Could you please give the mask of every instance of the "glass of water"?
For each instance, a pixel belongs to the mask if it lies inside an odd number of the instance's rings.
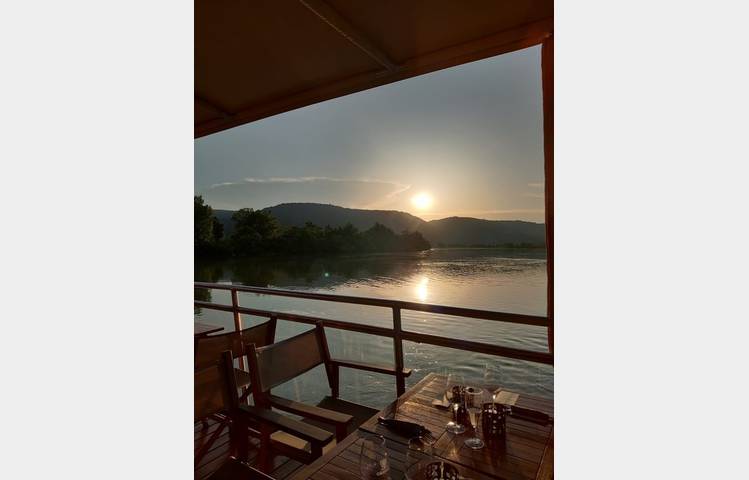
[[[385,445],[385,439],[379,435],[369,435],[363,439],[360,458],[360,471],[363,479],[368,480],[390,479],[389,471],[390,469],[388,452]]]
[[[465,402],[473,431],[472,437],[464,441],[466,446],[472,449],[480,449],[484,447],[484,442],[479,436],[480,418],[483,402],[484,392],[481,388],[475,387],[467,387],[465,390]]]
[[[450,412],[452,416],[452,420],[447,423],[446,428],[447,431],[454,434],[460,434],[465,432],[465,428],[461,423],[457,415],[461,402],[461,398],[454,396],[453,393],[453,388],[461,389],[465,387],[465,383],[463,377],[459,374],[455,372],[451,372],[447,375],[446,388],[446,394],[450,404]]]

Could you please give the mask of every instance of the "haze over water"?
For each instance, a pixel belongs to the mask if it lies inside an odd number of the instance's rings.
[[[460,249],[434,249],[417,253],[281,259],[235,259],[213,262],[196,261],[195,280],[263,286],[367,297],[384,298],[543,316],[546,312],[546,263],[544,250]],[[411,386],[430,372],[444,373],[446,366],[454,366],[470,381],[481,381],[486,362],[500,367],[503,384],[517,391],[549,397],[553,395],[553,367],[404,341],[405,365],[415,371],[406,383]],[[547,351],[545,328],[408,311],[402,313],[403,328],[412,331],[541,351]],[[240,294],[240,304],[247,307],[295,313],[386,327],[392,327],[392,315],[390,309],[251,294]],[[392,339],[351,332],[326,329],[332,355],[337,358],[383,364],[393,364]],[[390,376],[341,369],[341,398],[373,406],[383,406],[395,397],[395,378]],[[300,401],[317,401],[329,393],[322,368],[318,368],[275,390]],[[195,317],[233,330],[233,319],[230,313],[202,310]],[[309,325],[279,321],[276,339],[281,340],[308,329]],[[211,293],[212,302],[231,304],[229,293],[216,290]],[[263,318],[243,316],[244,327],[263,322]]]

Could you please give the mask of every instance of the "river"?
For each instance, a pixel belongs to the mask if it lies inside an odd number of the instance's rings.
[[[234,259],[219,261],[196,260],[195,280],[402,300],[543,316],[546,312],[546,259],[544,250],[482,249],[433,249],[420,253],[309,257],[282,259]],[[445,373],[448,365],[464,376],[469,383],[481,381],[488,364],[496,377],[498,371],[503,384],[517,391],[547,397],[553,397],[553,367],[404,341],[404,364],[415,371],[406,383],[411,386],[430,372]],[[540,351],[547,351],[546,328],[404,311],[402,315],[403,329]],[[242,306],[295,313],[388,327],[392,326],[391,310],[383,308],[241,293],[238,300]],[[352,332],[326,329],[331,355],[342,359],[387,364],[393,364],[393,345],[391,339]],[[395,397],[395,377],[365,372],[341,369],[341,398],[380,408]],[[329,394],[323,368],[319,367],[275,389],[275,393],[300,401],[314,402]],[[233,320],[230,313],[196,308],[196,319],[233,329]],[[281,340],[312,327],[279,320],[276,339]],[[195,291],[198,297],[225,304],[231,303],[228,291]],[[245,327],[266,321],[259,317],[242,316]]]

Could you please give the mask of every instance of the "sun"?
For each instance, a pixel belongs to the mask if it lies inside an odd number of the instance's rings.
[[[433,198],[428,192],[422,192],[415,195],[411,198],[411,202],[413,206],[419,210],[427,210],[432,206],[433,202]]]

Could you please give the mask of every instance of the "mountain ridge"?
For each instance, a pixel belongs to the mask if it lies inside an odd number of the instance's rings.
[[[285,227],[302,226],[308,222],[321,226],[341,227],[349,223],[360,230],[366,230],[379,223],[398,233],[405,231],[418,231],[434,246],[492,246],[514,244],[541,246],[545,244],[545,224],[516,220],[490,220],[456,216],[427,221],[409,213],[395,210],[374,210],[350,208],[327,204],[295,202],[297,203],[284,203],[262,209],[271,214]],[[227,234],[232,231],[231,210],[214,210],[217,219],[222,223]]]

